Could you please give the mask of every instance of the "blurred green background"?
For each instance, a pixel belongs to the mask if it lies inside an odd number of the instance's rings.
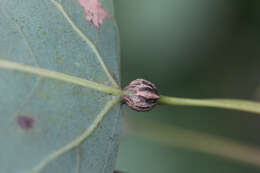
[[[122,78],[122,87],[135,78],[143,78],[154,82],[162,94],[182,97],[203,98],[238,98],[256,100],[260,101],[260,1],[254,0],[217,0],[213,1],[203,0],[122,0],[115,0],[116,19],[119,26],[121,40]],[[254,166],[212,155],[169,145],[162,142],[139,137],[138,134],[128,132],[133,126],[131,122],[141,122],[145,130],[153,132],[153,127],[143,123],[147,120],[162,126],[168,125],[205,133],[214,136],[220,136],[250,144],[260,146],[260,116],[241,112],[223,110],[207,108],[175,107],[160,106],[148,113],[137,113],[125,107],[124,120],[124,131],[121,141],[117,164],[117,169],[130,173],[171,173],[175,172],[182,173],[255,173],[260,172],[260,167]]]

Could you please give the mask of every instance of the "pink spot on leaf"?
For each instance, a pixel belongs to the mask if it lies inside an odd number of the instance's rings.
[[[20,115],[19,117],[18,115],[17,122],[22,129],[27,130],[32,129],[34,126],[35,120],[31,117],[23,115]]]
[[[83,9],[84,9],[86,20],[87,20],[91,23],[97,28],[99,28],[101,24],[102,25],[104,20],[108,17],[111,19],[114,17],[112,16],[102,7],[100,2],[98,1],[100,0],[78,0],[78,2]]]

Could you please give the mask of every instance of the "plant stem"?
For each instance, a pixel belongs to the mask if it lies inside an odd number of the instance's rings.
[[[38,76],[48,78],[62,81],[74,84],[87,88],[89,88],[106,93],[115,95],[119,95],[119,96],[123,95],[123,92],[119,89],[111,87],[101,84],[91,81],[81,78],[69,75],[62,73],[36,67],[20,64],[13,62],[1,59],[0,60],[0,68],[12,70],[15,70],[27,73],[38,75]]]
[[[227,109],[234,110],[249,112],[253,113],[260,114],[260,103],[258,102],[244,100],[230,99],[197,99],[181,98],[165,96],[161,95],[160,99],[159,100],[159,104],[164,105],[183,106],[187,106],[206,107],[210,107]]]

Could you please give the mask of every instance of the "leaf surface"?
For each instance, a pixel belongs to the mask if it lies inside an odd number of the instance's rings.
[[[104,93],[70,83],[53,79],[46,78],[36,75],[13,70],[0,69],[0,145],[0,172],[13,173],[30,173],[34,172],[51,173],[113,172],[121,126],[120,106],[117,102],[117,98]],[[106,19],[99,29],[92,26],[85,18],[84,12],[76,0],[64,0],[60,1],[44,0],[39,1],[31,0],[24,1],[16,0],[0,0],[0,58],[6,60],[63,73],[73,76],[115,87],[119,86],[119,48],[117,27],[114,20]],[[113,0],[101,1],[104,9],[113,15]]]

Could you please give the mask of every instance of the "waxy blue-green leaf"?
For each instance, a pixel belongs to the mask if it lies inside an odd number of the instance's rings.
[[[109,173],[113,171],[117,150],[121,124],[120,107],[117,97],[109,95],[105,93],[64,81],[47,78],[37,75],[15,70],[0,68],[0,172],[7,173],[83,173],[87,172],[91,173],[104,172]],[[0,59],[8,61],[46,69],[78,77],[113,87],[119,87],[119,48],[117,27],[114,20],[108,18],[98,30],[85,20],[84,12],[76,0],[28,0],[24,1],[18,0],[0,0]],[[102,0],[102,7],[113,15],[113,0]]]

